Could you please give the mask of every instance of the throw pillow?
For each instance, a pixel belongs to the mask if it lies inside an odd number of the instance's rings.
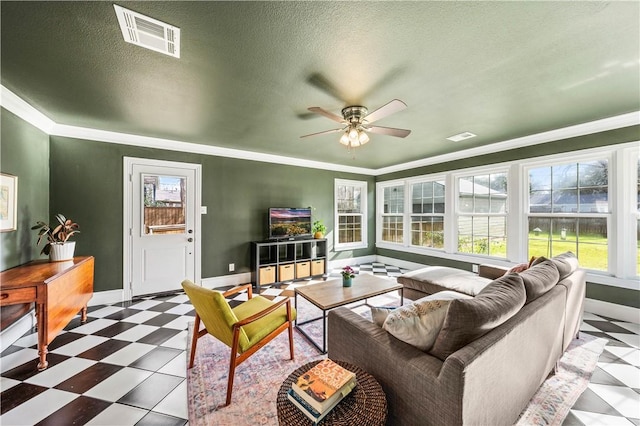
[[[575,255],[571,252],[567,252],[556,256],[549,260],[553,261],[559,272],[559,281],[563,280],[574,272],[579,266],[578,260]]]
[[[509,274],[495,280],[488,285],[473,299],[461,299],[451,301],[441,330],[436,339],[430,353],[444,361],[448,356],[505,322],[519,311],[525,303],[526,294],[522,278],[517,274]]]
[[[520,277],[523,279],[526,295],[526,300],[525,304],[530,302],[545,293],[558,283],[559,279],[559,273],[557,268],[552,260],[546,260],[520,273]]]
[[[414,346],[424,351],[428,351],[432,346],[442,326],[448,307],[451,302],[450,300],[427,300],[419,299],[411,304],[398,308],[388,315],[383,325],[384,329],[398,339],[404,342]]]
[[[373,323],[374,323],[380,327],[382,327],[384,322],[389,314],[398,307],[371,307],[371,315]]]
[[[512,268],[506,271],[504,275],[507,275],[511,273],[519,273],[524,271],[528,269],[529,267],[529,263],[522,263],[512,267]]]

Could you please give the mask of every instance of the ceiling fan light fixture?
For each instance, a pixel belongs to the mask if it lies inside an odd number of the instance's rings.
[[[349,139],[352,143],[358,140],[359,136],[359,132],[358,131],[355,127],[351,127],[348,133],[348,137]]]
[[[349,146],[349,142],[350,142],[347,132],[344,132],[339,141],[342,144],[346,146]]]
[[[360,131],[358,138],[360,145],[362,145],[366,144],[370,140],[368,136],[364,131]]]

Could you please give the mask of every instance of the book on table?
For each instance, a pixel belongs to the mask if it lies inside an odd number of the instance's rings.
[[[325,411],[321,413],[316,410],[311,406],[309,405],[307,401],[300,397],[293,389],[289,389],[287,394],[287,398],[308,418],[311,420],[314,425],[317,425],[323,418],[329,414],[332,410],[342,399],[338,399],[333,402],[332,406],[328,407]]]
[[[354,373],[342,367],[330,359],[325,359],[309,370],[298,377],[296,381],[292,383],[292,390],[318,413],[323,413],[331,409],[355,387],[356,383],[356,377]]]

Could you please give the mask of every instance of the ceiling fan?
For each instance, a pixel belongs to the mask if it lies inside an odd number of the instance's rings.
[[[366,107],[362,106],[348,106],[342,109],[342,117],[319,107],[311,107],[307,109],[312,112],[326,117],[343,125],[341,128],[333,129],[301,136],[302,138],[319,135],[340,132],[344,132],[340,139],[340,143],[350,148],[354,148],[366,144],[369,140],[368,132],[404,138],[410,134],[410,130],[377,126],[372,126],[371,123],[397,112],[404,110],[407,106],[403,101],[395,99],[370,113]]]

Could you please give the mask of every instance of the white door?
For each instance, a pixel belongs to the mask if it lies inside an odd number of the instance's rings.
[[[131,202],[129,210],[129,217],[130,297],[141,295],[171,291],[181,289],[181,280],[188,279],[199,282],[199,223],[200,194],[199,189],[200,165],[129,158],[129,172]]]

